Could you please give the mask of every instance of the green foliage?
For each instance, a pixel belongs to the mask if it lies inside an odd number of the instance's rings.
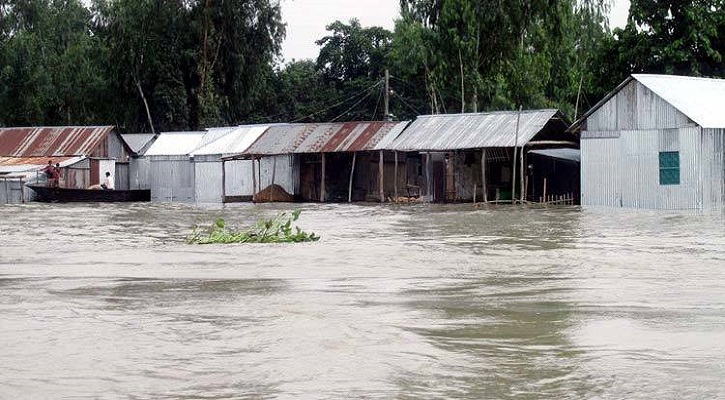
[[[241,231],[227,226],[226,222],[221,218],[217,219],[211,227],[207,229],[201,229],[195,228],[191,235],[187,238],[187,242],[192,244],[233,243],[291,243],[317,241],[321,238],[313,233],[308,233],[303,231],[298,227],[291,224],[299,218],[300,210],[296,210],[290,213],[286,212],[279,213],[276,217],[269,219],[264,219],[259,221],[249,229]]]

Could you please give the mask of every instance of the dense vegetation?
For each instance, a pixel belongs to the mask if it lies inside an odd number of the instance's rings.
[[[327,35],[318,40],[320,51],[316,60],[295,60],[278,66],[285,29],[278,0],[93,0],[88,7],[80,0],[0,0],[0,126],[114,124],[125,132],[197,129],[217,125],[263,122],[330,121],[384,119],[382,101],[384,70],[391,71],[391,114],[400,119],[431,113],[543,107],[557,107],[574,119],[632,72],[669,73],[725,77],[725,0],[672,1],[632,0],[627,27],[609,32],[606,19],[608,0],[400,0],[401,12],[393,32],[377,27],[362,27],[358,21],[331,21]]]
[[[262,219],[246,230],[238,230],[227,225],[224,219],[218,218],[213,225],[207,229],[197,227],[187,239],[189,244],[216,244],[243,243],[293,243],[319,241],[320,237],[314,234],[302,231],[299,227],[293,226],[293,222],[297,221],[301,210],[296,210],[290,213],[283,212],[270,219]]]

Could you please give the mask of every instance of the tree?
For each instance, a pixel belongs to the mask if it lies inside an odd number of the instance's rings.
[[[79,0],[26,0],[0,3],[0,40],[2,44],[0,51],[0,114],[0,124],[17,125],[47,125],[100,123],[105,117],[104,104],[109,104],[106,95],[107,83],[104,76],[103,46],[91,29],[91,14]]]

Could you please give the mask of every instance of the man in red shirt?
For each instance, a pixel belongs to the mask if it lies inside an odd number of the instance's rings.
[[[46,186],[52,186],[53,184],[53,177],[55,168],[54,167],[52,163],[52,160],[49,160],[47,166],[40,171],[45,175],[46,179]]]

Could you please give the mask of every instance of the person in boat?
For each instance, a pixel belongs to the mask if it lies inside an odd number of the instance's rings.
[[[54,187],[59,187],[59,183],[61,176],[61,168],[59,163],[56,163],[56,164],[52,171],[51,176],[51,186]]]
[[[106,179],[102,183],[90,186],[88,189],[99,190],[114,190],[115,188],[113,180],[111,176],[110,172],[106,172],[105,175]]]
[[[44,175],[46,179],[46,186],[53,186],[53,179],[54,167],[52,163],[52,160],[48,160],[48,165],[41,170],[41,171]]]

